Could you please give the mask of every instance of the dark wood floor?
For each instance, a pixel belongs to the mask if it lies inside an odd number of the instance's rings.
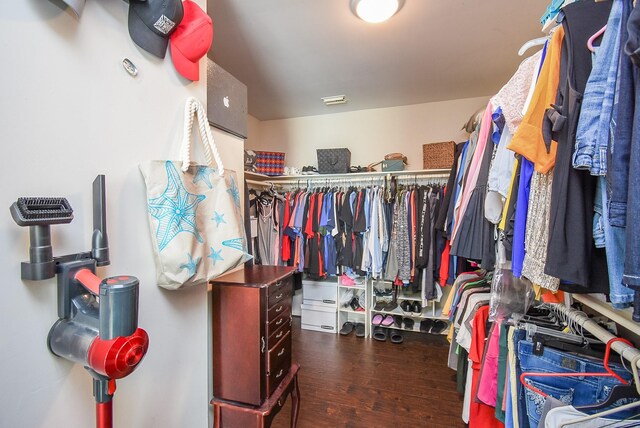
[[[302,428],[333,427],[366,428],[391,427],[397,428],[412,427],[464,427],[461,417],[463,399],[456,393],[455,372],[446,367],[448,344],[444,336],[415,333],[405,334],[405,342],[399,345],[367,339],[356,338],[354,334],[346,337],[337,335],[300,329],[300,318],[293,317],[293,357],[301,366],[299,377],[301,404],[298,426]],[[279,428],[289,427],[290,399],[274,421],[272,427]]]

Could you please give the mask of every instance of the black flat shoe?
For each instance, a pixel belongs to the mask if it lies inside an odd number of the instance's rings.
[[[403,320],[405,329],[409,330],[413,330],[414,326],[414,320],[410,318],[404,318]]]
[[[394,315],[393,317],[394,321],[394,325],[397,327],[402,328],[403,321],[403,317],[400,315]]]
[[[365,337],[365,327],[364,323],[356,323],[355,326],[356,337],[363,338]]]
[[[375,327],[373,331],[373,338],[378,341],[386,341],[387,337],[387,329],[382,327]]]
[[[430,332],[433,334],[439,334],[443,333],[448,327],[450,325],[446,322],[442,320],[435,320],[433,323],[433,327],[432,327]]]
[[[409,301],[405,300],[400,303],[400,307],[405,314],[409,314],[412,313],[412,303]]]
[[[411,306],[411,312],[416,315],[420,315],[422,311],[422,307],[420,302],[415,300]]]
[[[393,300],[392,301],[386,304],[383,309],[385,311],[390,312],[394,310],[398,307],[398,305],[397,301]]]
[[[376,311],[380,311],[385,310],[385,308],[388,304],[389,303],[383,300],[379,300],[381,301],[377,301],[373,309]]]
[[[391,331],[389,336],[391,343],[398,344],[402,343],[404,338],[402,332],[398,330],[394,330],[392,331]]]
[[[345,322],[342,327],[339,333],[340,333],[340,335],[346,336],[352,333],[354,329],[355,325],[351,322]]]
[[[433,324],[433,320],[429,319],[425,319],[420,322],[420,331],[425,333],[429,333],[431,329]]]

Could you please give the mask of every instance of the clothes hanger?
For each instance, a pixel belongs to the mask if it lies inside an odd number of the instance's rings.
[[[632,343],[625,339],[621,338],[613,338],[607,343],[607,347],[605,353],[605,357],[603,362],[606,372],[595,372],[573,373],[554,373],[532,372],[525,372],[520,375],[520,383],[526,388],[537,393],[546,398],[549,395],[526,382],[527,377],[574,377],[578,376],[591,377],[613,377],[623,384],[628,385],[628,382],[626,381],[616,373],[609,368],[609,358],[611,351],[611,345],[617,341],[621,341],[631,346],[635,346]]]
[[[588,39],[587,44],[588,49],[592,52],[595,52],[595,48],[593,44],[594,41],[605,33],[607,26],[608,25],[605,25]]]
[[[601,426],[600,428],[606,428],[611,427],[615,425],[618,426],[622,426],[619,424],[624,423],[630,421],[639,421],[638,418],[640,418],[640,415],[633,415],[621,420],[613,420],[613,422]],[[628,427],[634,426],[632,425],[625,425]],[[634,423],[635,427],[639,425]]]
[[[526,52],[528,50],[533,47],[541,45],[543,45],[551,38],[548,36],[543,36],[545,37],[541,37],[530,40],[524,43],[520,49],[518,50],[518,54],[519,56],[523,56]]]
[[[621,399],[640,399],[640,394],[639,396],[635,385],[615,385],[612,389],[607,398],[602,402],[591,405],[576,407],[576,409],[582,412],[589,413],[593,411],[603,410],[611,406]]]
[[[631,409],[635,408],[640,406],[640,400],[635,402],[624,405],[608,410],[590,415],[585,417],[570,421],[568,421],[560,425],[559,428],[565,428],[571,425],[575,425],[579,426],[585,422],[595,419],[600,418]],[[616,421],[617,424],[622,421]]]

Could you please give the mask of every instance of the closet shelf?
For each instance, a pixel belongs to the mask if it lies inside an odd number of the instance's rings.
[[[355,311],[349,308],[339,308],[339,310],[340,312],[356,314],[366,315],[366,312],[364,311]]]
[[[245,178],[261,181],[270,181],[276,183],[281,182],[311,180],[337,179],[348,178],[370,178],[383,177],[387,175],[400,176],[432,176],[444,175],[448,176],[450,172],[450,169],[437,169],[415,170],[376,172],[349,173],[341,174],[323,174],[305,175],[271,176],[244,171]]]
[[[408,294],[399,294],[397,298],[397,300],[404,300],[417,301],[421,301],[423,300],[420,294],[418,293],[412,293]]]
[[[399,308],[397,308],[392,311],[376,310],[374,308],[370,308],[372,313],[376,313],[388,315],[400,315],[407,318],[433,319],[438,320],[443,320],[448,321],[448,317],[442,315],[441,309],[436,310],[436,314],[431,316],[432,312],[431,308],[425,307],[419,315],[413,314],[415,313],[408,314],[404,312]]]
[[[410,332],[415,332],[417,333],[428,334],[447,335],[449,331],[449,328],[445,329],[443,332],[439,333],[432,333],[424,332],[420,330],[420,324],[416,323],[412,329],[402,328],[404,327],[398,327],[394,325],[387,327],[381,326],[385,328]]]
[[[592,295],[586,294],[571,294],[572,298],[577,301],[588,307],[624,328],[640,336],[640,324],[632,320],[632,308],[630,308],[619,310],[613,309],[610,303],[605,302]]]
[[[347,285],[343,285],[339,284],[338,286],[342,289],[348,289],[365,290],[367,286],[363,285],[353,285],[355,286]]]

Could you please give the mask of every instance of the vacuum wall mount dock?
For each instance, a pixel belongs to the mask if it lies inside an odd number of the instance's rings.
[[[86,252],[54,257],[51,244],[50,225],[72,222],[73,211],[66,198],[36,197],[19,198],[10,208],[11,215],[19,226],[28,226],[30,230],[30,260],[21,264],[21,278],[27,280],[47,280],[57,275],[58,319],[51,328],[48,337],[48,347],[53,354],[84,366],[93,377],[93,391],[96,401],[96,427],[101,428],[112,428],[112,400],[116,387],[115,381],[132,373],[142,360],[148,348],[149,341],[147,333],[138,326],[139,281],[136,277],[123,275],[102,279],[96,276],[96,267],[110,264],[106,229],[105,176],[100,175],[93,181],[93,220],[92,249]]]

